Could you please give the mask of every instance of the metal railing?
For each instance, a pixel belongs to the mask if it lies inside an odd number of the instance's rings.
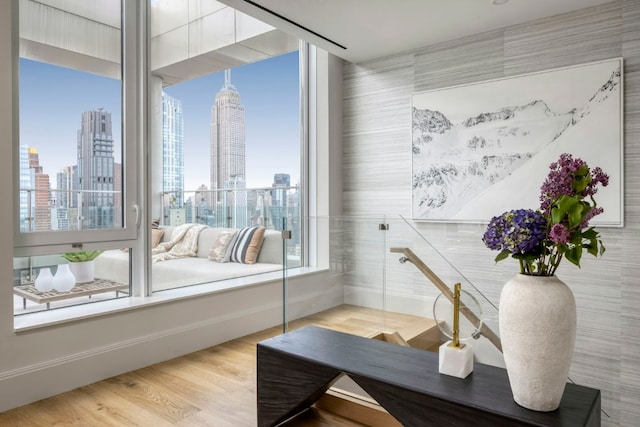
[[[25,232],[60,230],[62,231],[120,227],[122,220],[122,209],[121,190],[75,190],[53,189],[42,190],[33,188],[20,188],[19,209],[20,231]]]
[[[162,212],[161,224],[174,226],[186,223],[196,223],[205,224],[212,227],[237,228],[252,226],[263,226],[269,229],[279,230],[295,228],[300,223],[300,189],[297,185],[286,187],[270,187],[227,189],[210,190],[206,189],[183,191],[165,191],[161,193],[161,200]]]

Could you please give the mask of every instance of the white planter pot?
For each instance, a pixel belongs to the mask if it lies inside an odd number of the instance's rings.
[[[77,283],[86,283],[94,281],[94,260],[90,261],[80,262],[70,262],[69,265],[71,271],[75,277]]]
[[[505,363],[515,402],[526,408],[538,411],[552,411],[558,408],[564,391],[573,354],[576,330],[576,309],[574,296],[569,287],[556,277],[530,276],[519,274],[507,282],[501,292],[499,311],[499,327]]]

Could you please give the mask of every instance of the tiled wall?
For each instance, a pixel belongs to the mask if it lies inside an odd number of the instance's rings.
[[[584,258],[582,269],[563,264],[558,274],[574,291],[578,307],[578,334],[571,375],[575,382],[601,389],[603,398],[603,425],[637,426],[640,418],[640,269],[640,1],[621,1],[465,38],[357,65],[344,64],[343,196],[345,216],[369,215],[411,218],[411,149],[410,96],[416,92],[619,57],[624,57],[624,136],[625,228],[600,229],[607,251],[602,259]],[[485,226],[465,224],[416,223],[410,222],[490,300],[497,304],[502,284],[516,272],[516,265],[507,260],[495,267],[492,253],[479,241]],[[385,274],[388,294],[410,298],[437,294],[411,265],[397,263],[390,255]],[[440,267],[441,259],[400,220],[386,245],[406,245],[432,262],[443,275],[457,280],[449,267]],[[358,248],[359,270],[369,271],[380,255],[367,256],[367,248]],[[497,331],[497,313],[485,303],[489,324]],[[361,279],[353,275],[353,286],[347,287],[349,295],[357,294]]]

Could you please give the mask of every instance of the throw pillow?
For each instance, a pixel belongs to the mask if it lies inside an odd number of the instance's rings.
[[[235,229],[230,231],[221,231],[218,235],[208,255],[208,259],[212,261],[219,262],[224,262],[224,259],[228,250],[228,248],[236,234]]]
[[[166,230],[162,229],[153,228],[151,231],[152,235],[152,248],[154,248],[158,246]]]
[[[236,231],[233,236],[227,248],[224,258],[222,262],[224,263],[231,262],[231,255],[236,242],[238,238],[239,233]]]
[[[155,218],[151,220],[151,228],[154,229],[158,229],[160,224],[160,218]]]
[[[238,231],[238,237],[233,247],[231,254],[231,261],[233,262],[249,264],[254,264],[256,261],[264,239],[265,227],[249,227],[247,228],[243,228]]]

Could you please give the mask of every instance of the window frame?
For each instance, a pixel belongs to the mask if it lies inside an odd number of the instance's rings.
[[[123,191],[125,195],[123,199],[123,229],[19,233],[19,179],[13,185],[14,201],[14,257],[45,255],[73,251],[73,242],[82,242],[85,250],[132,248],[130,260],[130,295],[133,299],[103,301],[98,304],[84,304],[43,312],[14,316],[14,330],[26,330],[63,322],[70,322],[120,311],[187,298],[195,298],[221,291],[209,283],[157,293],[152,291],[151,262],[150,252],[152,207],[155,202],[151,186],[150,144],[152,103],[149,60],[149,10],[147,1],[137,2],[121,0],[122,90]],[[315,102],[309,93],[314,73],[311,57],[314,47],[301,40],[299,49],[301,61],[300,86],[300,163],[301,197],[300,202],[302,258],[302,268],[309,264],[309,245],[314,237],[309,235],[306,217],[311,197],[310,188],[316,180],[309,173],[314,169],[310,164],[312,155],[309,150],[312,115],[309,104]],[[13,113],[13,165],[19,165],[19,96],[18,91],[19,29],[17,24],[12,26],[13,45],[12,64],[14,70]],[[262,278],[255,281],[250,276],[240,278],[242,283],[229,288],[257,285],[275,280]],[[19,178],[19,168],[14,168],[13,177]],[[17,15],[17,6],[20,0],[12,0]],[[310,273],[304,270],[293,275]]]
[[[19,48],[20,40],[19,23],[12,27],[14,40],[12,58],[16,75],[15,95],[13,101],[14,120],[13,124],[14,138],[13,144],[14,160],[14,183],[13,187],[14,219],[13,224],[14,256],[42,255],[66,252],[82,249],[109,249],[121,247],[135,247],[137,238],[137,224],[140,219],[140,209],[137,204],[138,196],[137,159],[138,141],[142,134],[141,105],[141,66],[139,58],[143,53],[140,41],[142,34],[138,27],[138,19],[143,11],[136,2],[121,0],[121,34],[120,38],[121,52],[120,60],[121,80],[121,123],[120,136],[122,143],[122,227],[107,229],[51,231],[36,231],[24,232],[20,231],[20,189],[19,179],[20,173],[19,162],[20,150],[19,87],[17,83],[19,76]],[[19,0],[12,0],[19,16]]]

